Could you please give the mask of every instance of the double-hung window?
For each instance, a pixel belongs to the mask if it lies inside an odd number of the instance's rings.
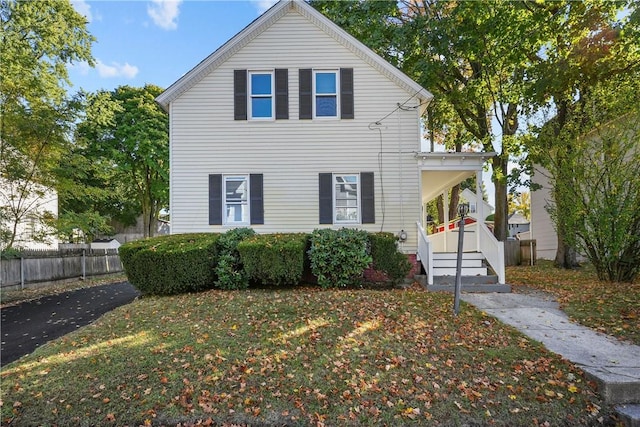
[[[249,115],[251,119],[273,119],[274,115],[274,100],[273,73],[266,71],[249,71],[249,95],[250,99],[249,106]]]
[[[319,224],[375,224],[375,199],[374,172],[346,173],[325,173],[319,173],[318,180],[319,185],[318,190]]]
[[[359,174],[333,174],[334,186],[334,223],[360,223],[360,191]]]
[[[249,202],[249,188],[247,175],[224,175],[224,223],[228,225],[240,224],[249,224],[250,219]]]
[[[338,101],[339,75],[338,70],[314,70],[314,93],[315,117],[339,117],[338,106]]]

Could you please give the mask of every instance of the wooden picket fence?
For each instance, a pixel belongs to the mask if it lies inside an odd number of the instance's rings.
[[[0,259],[0,288],[5,289],[10,289],[30,287],[46,283],[72,279],[84,279],[88,277],[121,272],[123,271],[117,249],[72,249],[68,250],[33,250],[23,251],[18,258]]]

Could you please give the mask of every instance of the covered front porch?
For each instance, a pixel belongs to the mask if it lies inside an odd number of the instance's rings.
[[[505,263],[503,242],[499,242],[485,224],[484,219],[490,212],[484,212],[482,200],[482,172],[484,163],[496,153],[445,153],[427,152],[416,154],[420,176],[420,190],[422,206],[421,220],[417,223],[418,239],[418,260],[422,263],[426,276],[427,287],[437,282],[451,284],[451,277],[455,277],[455,264],[459,232],[458,221],[451,225],[445,208],[444,227],[440,227],[440,232],[428,233],[426,213],[426,204],[443,193],[446,202],[448,191],[453,187],[476,174],[476,201],[467,200],[475,205],[475,217],[479,220],[469,223],[465,222],[465,230],[463,253],[463,268],[462,275],[477,284],[491,283],[484,279],[492,275],[498,285],[505,285]]]

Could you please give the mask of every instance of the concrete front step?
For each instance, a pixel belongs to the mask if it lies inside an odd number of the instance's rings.
[[[488,273],[486,267],[464,267],[464,265],[461,269],[461,274],[464,276],[486,276]],[[446,268],[434,266],[433,271],[434,277],[439,276],[456,276],[457,272],[455,267],[446,267]]]
[[[443,259],[450,259],[457,260],[457,252],[434,252],[433,257],[434,260]],[[484,260],[483,254],[479,252],[463,252],[463,259],[477,259]]]
[[[502,293],[511,291],[510,285],[504,285],[498,284],[498,278],[494,275],[489,276],[461,276],[462,291],[467,292],[498,292]],[[455,276],[434,276],[434,282],[432,285],[428,285],[426,275],[418,275],[414,278],[423,285],[423,287],[429,291],[436,291],[455,292]]]
[[[457,259],[433,259],[433,268],[457,268]],[[462,259],[462,268],[479,268],[483,267],[483,259]]]

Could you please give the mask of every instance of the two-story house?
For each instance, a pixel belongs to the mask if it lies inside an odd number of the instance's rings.
[[[474,173],[480,173],[484,161],[492,153],[467,153],[463,156],[447,153],[422,153],[420,120],[433,95],[302,0],[282,0],[266,12],[182,77],[156,99],[170,115],[170,202],[172,233],[203,232],[223,232],[234,227],[249,226],[261,233],[288,232],[307,232],[324,227],[355,227],[371,231],[388,231],[407,237],[399,243],[406,254],[416,255],[420,238],[428,240],[421,226],[423,207],[427,200]]]

